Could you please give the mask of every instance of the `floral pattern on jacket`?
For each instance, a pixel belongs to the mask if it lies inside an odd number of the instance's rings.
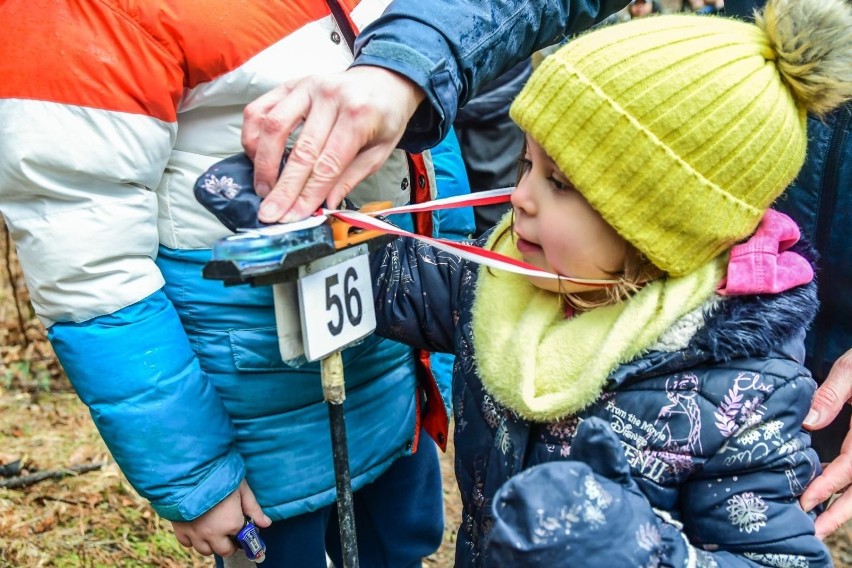
[[[427,349],[456,353],[453,392],[456,457],[455,469],[464,507],[457,543],[456,567],[488,565],[486,537],[494,522],[491,506],[496,492],[509,479],[538,464],[571,459],[571,446],[578,424],[592,416],[605,421],[618,438],[636,483],[653,508],[671,521],[688,540],[688,564],[712,566],[830,566],[828,551],[813,533],[813,514],[805,514],[797,504],[798,496],[819,471],[819,462],[801,425],[816,387],[802,363],[804,331],[817,310],[816,287],[813,283],[776,295],[733,297],[709,303],[684,348],[668,351],[653,349],[614,370],[598,400],[577,415],[547,423],[530,423],[496,402],[484,388],[477,372],[471,316],[479,266],[417,241],[402,238],[371,255],[379,334]],[[674,550],[657,565],[666,566],[681,563]],[[572,525],[595,523],[593,516],[572,518]],[[542,519],[540,529],[546,532],[554,519]],[[563,496],[556,492],[548,497],[558,503]]]

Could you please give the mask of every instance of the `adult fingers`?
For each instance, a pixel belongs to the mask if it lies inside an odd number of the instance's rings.
[[[343,73],[303,80],[290,96],[300,91],[311,101],[305,105],[306,123],[296,144],[296,155],[291,153],[278,182],[262,204],[259,217],[263,222],[292,221],[311,215],[333,191],[335,204],[357,184],[381,165],[402,136],[410,118],[426,94],[407,78],[382,68],[367,66],[356,66]],[[256,160],[261,156],[265,134],[261,133]],[[288,100],[270,111],[274,115]]]
[[[852,481],[852,454],[843,451],[835,460],[828,464],[820,476],[816,477],[808,486],[800,498],[800,504],[805,511],[809,511],[819,504],[826,501],[833,495],[849,486]],[[849,434],[846,441],[850,440]]]
[[[407,78],[385,69],[366,66],[351,68],[347,73],[358,84],[369,84],[375,86],[366,99],[357,97],[364,92],[353,92],[339,115],[334,130],[344,133],[348,131],[364,137],[357,143],[360,147],[355,155],[350,152],[357,145],[347,136],[330,136],[324,151],[331,155],[353,156],[349,163],[347,158],[340,160],[343,168],[330,191],[324,186],[320,192],[329,192],[326,198],[330,207],[335,207],[352,191],[355,186],[380,168],[390,155],[401,139],[412,115],[425,96],[424,92]],[[313,211],[294,208],[294,212],[303,215]]]
[[[336,208],[340,203],[353,189],[360,182],[380,168],[394,148],[393,144],[382,144],[359,152],[339,176],[337,180],[330,178],[326,175],[317,175],[310,177],[288,212],[284,217],[285,221],[296,220],[306,217],[313,213],[325,200],[329,208]],[[334,184],[330,190],[328,188],[330,183]]]
[[[826,379],[816,392],[809,412],[804,422],[805,427],[812,430],[817,430],[830,424],[840,411],[843,405],[852,395],[852,348],[834,363]]]
[[[264,119],[269,111],[285,99],[293,88],[295,81],[291,81],[268,92],[246,106],[243,112],[243,123],[241,129],[241,143],[247,155],[253,160],[256,153],[257,147],[263,128]]]
[[[267,196],[275,184],[279,176],[281,162],[290,134],[311,110],[312,100],[308,92],[299,84],[287,92],[286,96],[268,109],[252,128],[257,130],[253,157],[255,190],[261,197]],[[250,132],[245,137],[255,136]]]
[[[341,112],[337,101],[328,96],[314,98],[307,118],[289,155],[284,168],[271,191],[266,195],[259,212],[259,219],[264,222],[271,223],[281,220],[288,221],[298,220],[312,214],[325,199],[344,169],[361,147],[364,136],[355,120],[342,127],[337,115]],[[296,212],[290,210],[297,201],[303,203]],[[345,140],[341,143],[329,144],[335,138]]]
[[[852,493],[848,490],[841,495],[821,514],[817,518],[815,522],[815,533],[818,538],[823,539],[830,535],[847,522],[852,516]]]

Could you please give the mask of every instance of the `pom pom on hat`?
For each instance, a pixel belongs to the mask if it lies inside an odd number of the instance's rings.
[[[806,112],[825,112],[852,96],[852,10],[844,0],[771,0],[755,25],[729,18],[683,15],[649,17],[601,29],[580,36],[543,61],[511,107],[511,117],[542,147],[605,220],[660,268],[675,276],[687,274],[752,233],[768,207],[795,177],[803,163],[807,139]]]

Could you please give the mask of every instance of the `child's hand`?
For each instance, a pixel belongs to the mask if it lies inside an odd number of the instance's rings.
[[[588,418],[579,425],[571,450],[571,457],[580,461],[557,461],[534,466],[509,479],[497,492],[491,504],[495,522],[488,536],[488,560],[496,566],[657,566],[685,566],[690,556],[679,528],[660,518],[632,478],[630,468],[620,442],[605,422],[598,418]]]
[[[225,558],[231,555],[237,550],[237,544],[232,537],[240,531],[244,524],[244,516],[251,517],[257,526],[265,528],[271,524],[271,520],[264,514],[248,484],[243,480],[238,489],[229,495],[225,499],[201,516],[190,522],[172,522],[175,535],[180,544],[188,548],[193,548],[203,555],[208,556],[214,553]]]

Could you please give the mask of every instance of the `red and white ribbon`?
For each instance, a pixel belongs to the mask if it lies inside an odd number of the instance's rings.
[[[420,235],[406,231],[372,216],[440,210],[467,206],[490,205],[509,201],[513,188],[503,188],[493,190],[458,196],[416,204],[391,208],[366,214],[357,211],[322,209],[317,212],[317,216],[338,218],[355,227],[368,230],[373,229],[384,233],[418,239],[440,249],[485,266],[527,276],[562,280],[592,287],[605,287],[617,282],[611,279],[588,279],[565,276],[543,271],[532,265],[505,255],[486,249],[459,242]]]
[[[477,206],[507,203],[510,199],[514,187],[506,187],[485,191],[460,195],[414,204],[390,208],[377,212],[371,213],[371,215],[381,215],[385,216],[394,214],[441,210],[470,206]]]

